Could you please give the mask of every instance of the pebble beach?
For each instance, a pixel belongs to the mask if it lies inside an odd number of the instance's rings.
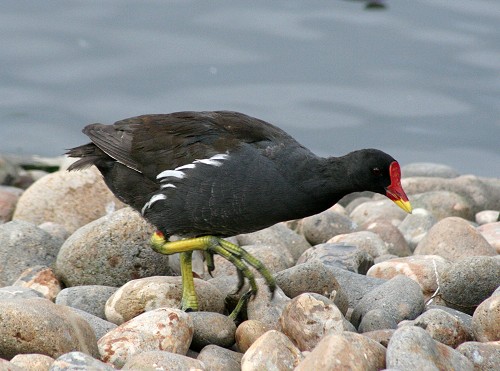
[[[405,164],[402,183],[414,210],[409,215],[384,197],[370,193],[352,194],[318,215],[277,224],[264,230],[229,238],[263,262],[274,274],[278,288],[272,296],[261,278],[257,279],[260,291],[250,300],[235,323],[228,316],[247,287],[237,292],[238,278],[234,265],[215,255],[215,270],[209,275],[200,254],[194,254],[193,268],[201,311],[187,313],[180,310],[182,288],[178,257],[157,254],[150,247],[150,237],[156,230],[137,213],[114,197],[95,168],[67,173],[68,158],[34,160],[29,165],[0,154],[0,370],[354,370],[498,370],[500,356],[500,179],[461,174],[447,165],[428,163]]]

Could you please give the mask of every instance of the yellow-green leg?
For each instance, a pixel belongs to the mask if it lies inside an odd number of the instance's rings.
[[[168,254],[180,253],[180,261],[183,287],[182,310],[198,310],[198,303],[196,293],[194,287],[194,282],[192,270],[192,251],[197,250],[201,250],[205,252],[205,256],[210,256],[214,254],[220,255],[232,263],[237,269],[240,280],[238,290],[243,286],[244,276],[248,279],[251,287],[250,291],[242,297],[243,302],[238,305],[237,309],[240,310],[244,302],[251,296],[256,294],[257,288],[254,275],[248,266],[253,266],[264,278],[271,292],[274,292],[276,286],[274,278],[264,265],[257,259],[240,247],[222,239],[212,236],[206,236],[176,241],[167,241],[161,232],[156,232],[151,239],[152,247],[157,253]],[[209,271],[213,270],[213,260],[209,259],[208,263]],[[237,313],[232,312],[231,316],[236,317]]]

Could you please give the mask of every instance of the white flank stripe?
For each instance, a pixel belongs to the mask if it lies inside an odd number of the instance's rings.
[[[201,163],[214,166],[221,166],[222,164],[222,162],[217,160],[224,160],[228,158],[230,156],[226,154],[217,154],[207,159],[205,159],[195,160],[194,163]]]
[[[160,200],[165,200],[167,197],[163,194],[156,194],[151,197],[151,198],[143,207],[141,210],[141,214],[145,215],[144,214],[145,210],[149,208],[156,202]]]
[[[175,177],[181,179],[185,177],[185,173],[181,171],[177,170],[166,170],[158,174],[156,178],[158,179],[168,177]]]
[[[229,158],[229,155],[227,154],[217,154],[213,156],[209,159],[216,160],[225,160]]]
[[[183,165],[181,166],[174,169],[177,170],[190,169],[195,168],[195,164],[193,163],[189,164]]]
[[[174,184],[170,183],[165,183],[167,184],[163,184],[161,187],[162,189],[165,188],[177,188]]]

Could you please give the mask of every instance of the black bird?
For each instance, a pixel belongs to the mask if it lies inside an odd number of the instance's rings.
[[[411,206],[400,184],[400,167],[397,161],[384,152],[374,149],[357,150],[341,157],[319,158],[282,130],[264,121],[237,112],[218,111],[214,112],[186,112],[146,115],[121,120],[111,125],[91,124],[82,129],[92,142],[72,149],[66,154],[80,159],[70,166],[68,170],[78,170],[94,165],[100,170],[108,187],[122,201],[137,210],[159,230],[152,237],[153,250],[165,254],[181,253],[181,271],[183,278],[182,309],[198,310],[198,305],[192,276],[191,255],[193,250],[204,250],[209,271],[213,270],[213,253],[219,254],[233,263],[238,269],[241,287],[244,276],[250,280],[252,295],[257,289],[254,276],[247,265],[255,267],[266,280],[271,291],[275,290],[275,282],[269,271],[255,258],[239,247],[224,240],[224,237],[260,230],[279,222],[309,216],[326,210],[347,194],[358,191],[370,191],[384,194],[407,212],[411,212]],[[182,241],[167,241],[171,235],[182,236]]]

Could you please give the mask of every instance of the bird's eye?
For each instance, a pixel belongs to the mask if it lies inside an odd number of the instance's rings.
[[[372,167],[372,172],[374,175],[379,176],[381,173],[380,169],[378,167],[374,167],[373,169]]]

